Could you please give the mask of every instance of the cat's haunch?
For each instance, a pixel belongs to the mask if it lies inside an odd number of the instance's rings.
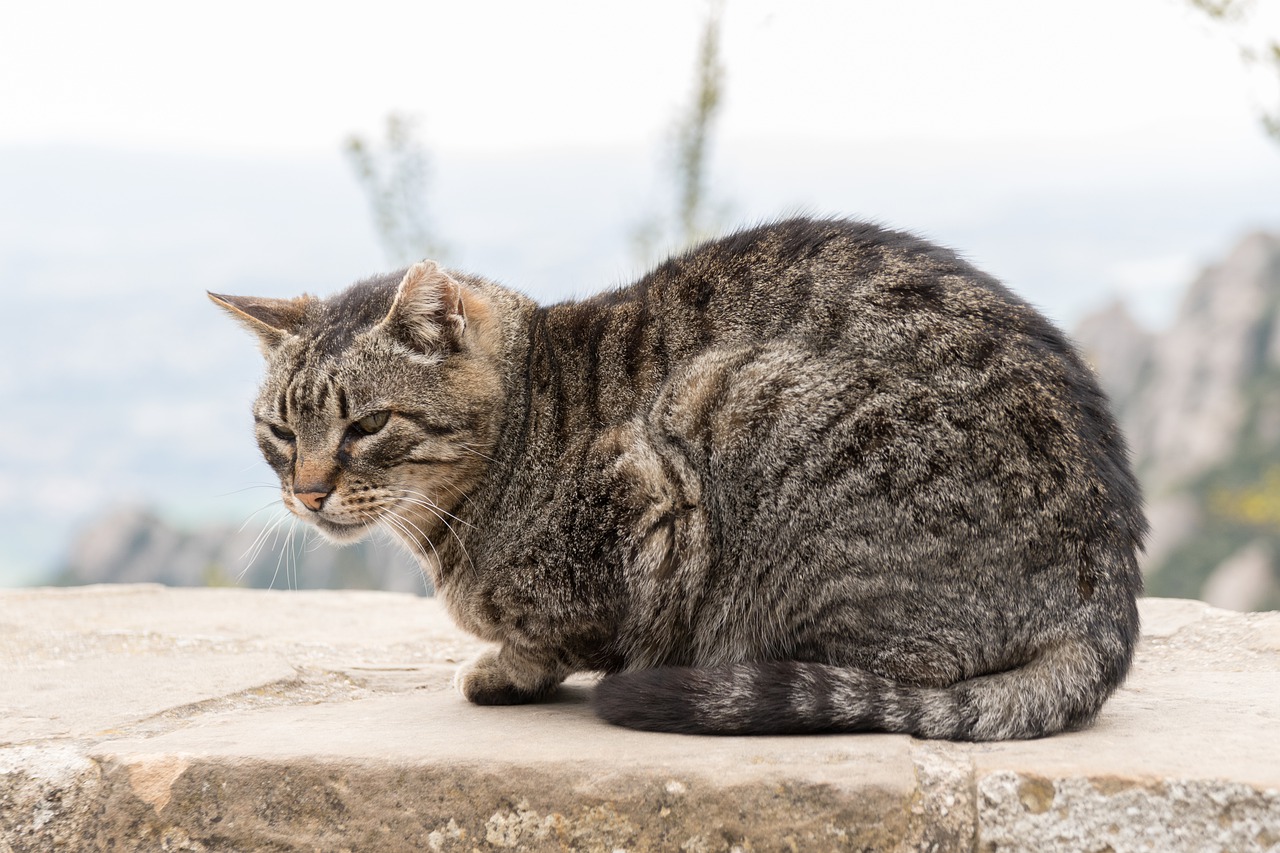
[[[911,236],[852,221],[795,219],[733,234],[669,260],[634,284],[584,300],[542,307],[510,289],[427,262],[359,283],[329,299],[210,296],[258,336],[269,368],[254,408],[258,444],[280,478],[285,505],[334,540],[348,542],[381,528],[413,550],[459,625],[498,646],[458,672],[459,690],[478,704],[507,704],[541,700],[573,671],[600,671],[596,710],[611,723],[663,731],[729,734],[876,730],[969,741],[1035,737],[1087,725],[1126,676],[1138,634],[1139,550],[1147,527],[1124,443],[1094,377],[1066,338],[1030,306],[953,254]]]

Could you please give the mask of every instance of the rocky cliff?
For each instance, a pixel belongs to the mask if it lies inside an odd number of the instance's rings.
[[[1220,263],[1208,267],[1189,287],[1170,328],[1155,333],[1142,329],[1119,302],[1084,320],[1074,332],[1110,396],[1127,435],[1147,496],[1153,529],[1145,562],[1151,594],[1202,598],[1214,604],[1235,609],[1268,609],[1280,606],[1280,235],[1257,233],[1244,238]]]

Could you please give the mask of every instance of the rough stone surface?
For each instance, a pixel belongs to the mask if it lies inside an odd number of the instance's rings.
[[[1187,601],[1144,601],[1145,635],[1132,676],[1091,730],[1038,741],[976,745],[929,742],[880,734],[777,738],[706,738],[633,732],[606,726],[588,711],[589,679],[576,679],[546,705],[488,709],[470,706],[450,688],[452,668],[481,647],[455,629],[435,601],[390,593],[175,590],[151,585],[0,592],[0,853],[60,849],[239,851],[735,850],[1224,851],[1280,850],[1280,613],[1238,614]]]

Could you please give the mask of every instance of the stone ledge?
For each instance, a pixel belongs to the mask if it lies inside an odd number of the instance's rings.
[[[453,666],[481,647],[452,626],[436,601],[386,593],[166,589],[155,585],[0,591],[0,853],[54,849],[227,850],[864,850],[1280,850],[1280,613],[1238,614],[1187,601],[1143,601],[1145,633],[1132,676],[1091,730],[1032,742],[974,745],[929,742],[879,734],[780,738],[705,738],[632,732],[600,724],[588,710],[589,679],[576,679],[550,704],[509,708],[471,707],[449,687]]]

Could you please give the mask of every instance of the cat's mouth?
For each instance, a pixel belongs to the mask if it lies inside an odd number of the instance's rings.
[[[347,523],[331,521],[318,515],[313,515],[308,519],[328,538],[339,543],[351,543],[357,541],[363,537],[371,526],[370,522],[356,523]]]
[[[327,516],[329,508],[312,506],[295,494],[285,493],[284,502],[287,509],[300,519],[315,526],[328,540],[340,544],[350,544],[362,539],[373,524],[373,520],[367,518],[355,522],[335,520]]]

